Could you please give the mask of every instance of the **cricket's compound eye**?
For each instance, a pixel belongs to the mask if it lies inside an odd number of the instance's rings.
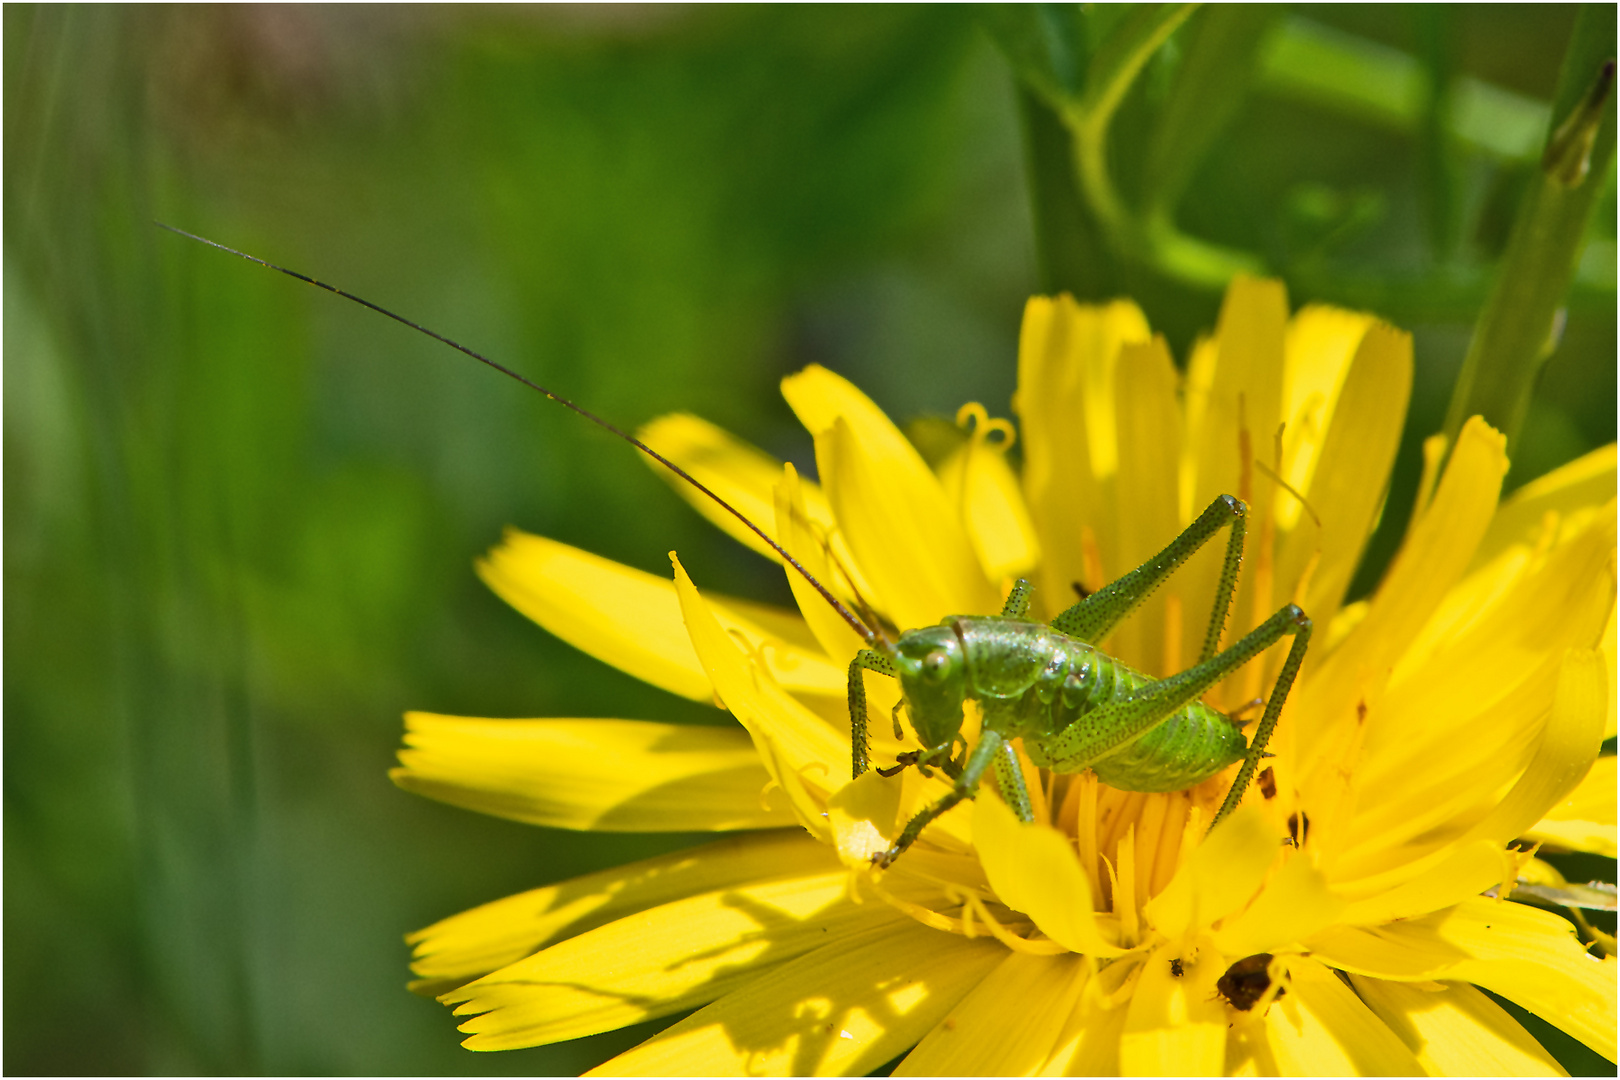
[[[950,673],[954,663],[954,659],[946,650],[936,649],[929,652],[923,660],[921,667],[924,680],[931,684],[937,684],[943,681]]]

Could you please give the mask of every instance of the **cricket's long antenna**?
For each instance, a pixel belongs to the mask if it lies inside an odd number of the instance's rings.
[[[283,274],[347,299],[451,347],[556,402],[633,445],[732,514],[802,575],[869,646],[877,642],[877,635],[815,578],[798,560],[742,513],[681,467],[640,440],[593,413],[509,368],[439,333],[343,289],[207,238],[161,222],[153,222],[161,228]]]

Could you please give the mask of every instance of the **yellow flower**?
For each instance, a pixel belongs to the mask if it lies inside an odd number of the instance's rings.
[[[1271,747],[1275,757],[1238,812],[1207,832],[1232,771],[1185,792],[1147,796],[1025,766],[1037,822],[1024,826],[993,793],[949,811],[885,872],[870,861],[946,783],[915,770],[851,780],[845,668],[861,641],[800,577],[789,574],[799,613],[697,591],[677,560],[672,584],[539,537],[512,532],[479,568],[498,594],[564,640],[677,695],[724,704],[742,726],[697,727],[628,720],[490,720],[411,714],[397,783],[452,803],[544,825],[579,829],[736,831],[706,846],[534,890],[452,917],[413,935],[417,987],[457,1006],[470,1049],[500,1049],[556,1042],[697,1008],[697,1012],[598,1069],[601,1074],[865,1073],[908,1051],[897,1074],[1559,1073],[1556,1063],[1480,986],[1615,1058],[1615,961],[1591,957],[1561,917],[1481,893],[1537,871],[1515,838],[1614,851],[1613,763],[1592,765],[1613,722],[1615,455],[1611,446],[1497,503],[1506,464],[1501,437],[1476,419],[1450,449],[1431,442],[1421,502],[1397,559],[1370,600],[1341,603],[1382,505],[1410,391],[1411,339],[1365,315],[1312,306],[1290,317],[1280,284],[1239,279],[1229,291],[1215,336],[1196,345],[1183,379],[1135,306],[1032,299],[1019,348],[1020,477],[1005,459],[1013,427],[969,405],[963,443],[935,471],[866,396],[815,366],[784,381],[785,397],[814,437],[820,486],[702,421],[679,415],[653,423],[643,436],[777,536],[817,577],[903,631],[954,613],[995,613],[1016,576],[1030,577],[1045,618],[1153,555],[1219,493],[1249,502],[1249,548],[1227,642],[1292,600],[1312,615],[1318,630]],[[1107,642],[1110,653],[1149,674],[1173,673],[1198,654],[1216,585],[1218,551],[1186,565]],[[890,764],[916,740],[888,732],[894,680],[867,677],[875,764]],[[1282,655],[1274,649],[1207,695],[1230,712],[1268,691]],[[699,511],[769,555],[736,521],[682,487]]]

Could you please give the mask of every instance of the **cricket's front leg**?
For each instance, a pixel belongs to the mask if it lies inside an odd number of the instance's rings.
[[[848,700],[851,724],[852,756],[852,776],[858,779],[870,766],[870,756],[866,694],[862,671],[869,670],[894,677],[897,672],[888,657],[874,650],[862,649],[852,660],[848,669]]]
[[[1003,799],[1021,822],[1030,823],[1034,821],[1033,806],[1018,755],[1010,742],[1004,742],[994,761],[997,785]]]
[[[891,847],[882,855],[874,857],[873,862],[879,869],[891,865],[920,835],[927,826],[966,798],[973,796],[985,772],[1000,754],[1011,749],[1006,740],[994,730],[984,730],[968,758],[962,773],[956,780],[950,792],[914,816]]]

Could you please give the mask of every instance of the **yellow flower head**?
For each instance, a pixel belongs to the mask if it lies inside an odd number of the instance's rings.
[[[1501,437],[1476,419],[1450,448],[1431,443],[1419,505],[1399,556],[1370,600],[1341,604],[1383,503],[1410,390],[1411,339],[1365,315],[1314,306],[1290,316],[1280,284],[1239,279],[1229,291],[1215,336],[1196,345],[1184,378],[1135,306],[1035,298],[1025,312],[1016,403],[1023,469],[1007,462],[1015,428],[971,404],[957,418],[968,434],[935,469],[855,386],[817,366],[784,380],[785,397],[814,437],[819,485],[693,416],[664,417],[642,436],[776,536],[820,580],[894,634],[959,614],[995,614],[1016,578],[1035,581],[1035,613],[1046,619],[1154,555],[1221,493],[1248,503],[1248,547],[1227,643],[1292,601],[1314,618],[1317,632],[1270,748],[1275,755],[1237,813],[1208,829],[1235,769],[1186,791],[1142,795],[1022,763],[1036,821],[1024,825],[992,790],[943,814],[885,871],[872,865],[916,812],[948,791],[949,778],[913,768],[851,779],[846,667],[863,642],[799,574],[789,573],[798,613],[697,591],[677,560],[673,584],[516,531],[479,568],[496,592],[564,640],[671,692],[724,705],[742,728],[611,720],[485,720],[412,714],[396,780],[411,790],[523,821],[579,829],[736,831],[716,843],[499,900],[413,934],[418,987],[458,1007],[469,1048],[498,1049],[557,1042],[695,1008],[699,1011],[600,1068],[601,1074],[865,1073],[908,1051],[896,1074],[1559,1073],[1556,1063],[1479,986],[1516,1003],[1615,1058],[1615,961],[1590,957],[1563,918],[1498,896],[1539,872],[1518,838],[1614,852],[1613,768],[1592,765],[1613,724],[1615,448],[1600,451],[1497,503],[1506,464]],[[1103,644],[1109,654],[1153,678],[1180,672],[1199,656],[1221,563],[1212,549],[1185,565]],[[892,766],[918,745],[891,678],[866,675],[874,764]],[[1286,641],[1217,686],[1204,700],[1242,720],[1276,678]],[[715,504],[682,488],[698,509],[757,550],[776,556]]]

